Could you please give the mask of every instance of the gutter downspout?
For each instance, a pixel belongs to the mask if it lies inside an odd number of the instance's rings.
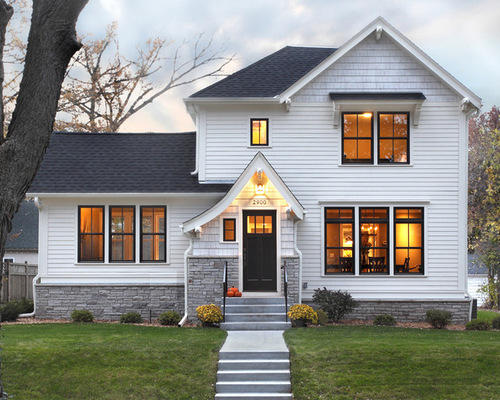
[[[37,274],[33,279],[32,286],[33,284],[33,295],[34,311],[30,313],[21,314],[20,313],[19,318],[27,318],[35,316],[36,312],[36,282],[38,281],[39,277],[39,268],[37,268]],[[34,203],[38,210],[41,211],[42,209],[42,203],[40,202],[38,197],[34,197]],[[39,236],[39,240],[40,242],[40,234]],[[39,247],[40,247],[40,243],[39,242]]]
[[[302,257],[303,259],[302,252],[298,249],[297,242],[297,232],[299,223],[303,222],[302,220],[298,220],[295,222],[294,237],[294,249],[297,254],[298,254],[299,258],[299,287],[298,294],[299,292],[298,303],[302,305]]]
[[[184,272],[185,278],[184,276],[185,286],[185,309],[183,318],[182,318],[178,324],[179,327],[181,327],[186,323],[188,316],[188,257],[193,248],[193,240],[191,236],[190,239],[190,244],[184,254]]]

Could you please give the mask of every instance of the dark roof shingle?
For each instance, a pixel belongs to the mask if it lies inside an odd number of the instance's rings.
[[[336,48],[300,47],[287,46],[214,84],[197,92],[190,96],[191,98],[210,97],[274,97],[280,94],[300,79],[334,52]]]
[[[24,201],[20,204],[19,208],[12,221],[12,228],[10,233],[7,238],[5,246],[6,250],[14,251],[27,250],[34,250],[38,249],[38,210],[33,201]]]
[[[195,176],[190,174],[195,168],[195,146],[196,136],[194,132],[165,134],[157,133],[53,133],[49,147],[41,166],[30,188],[29,193],[225,193],[232,185],[220,184],[200,184]]]

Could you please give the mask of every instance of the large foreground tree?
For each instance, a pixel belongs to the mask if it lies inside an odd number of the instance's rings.
[[[488,282],[484,291],[487,296],[486,303],[490,306],[500,306],[500,176],[500,109],[494,105],[491,110],[482,114],[476,118],[470,120],[469,125],[469,206],[468,210],[469,232],[469,248],[477,255],[476,260],[484,265],[488,271]]]
[[[88,0],[34,0],[23,75],[15,108],[5,138],[0,134],[0,261],[4,256],[6,238],[12,226],[12,219],[32,182],[43,158],[51,136],[62,84],[69,61],[76,51],[82,46],[77,39],[75,26],[77,19]],[[4,0],[0,0],[0,78],[3,84],[3,53],[7,26],[14,9]],[[2,129],[4,122],[3,108],[0,119]],[[4,397],[3,386],[0,381],[0,390]]]

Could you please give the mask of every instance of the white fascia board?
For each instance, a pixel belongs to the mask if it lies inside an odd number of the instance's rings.
[[[214,219],[224,211],[234,200],[243,189],[254,174],[260,167],[273,184],[284,199],[292,208],[295,214],[299,219],[303,219],[305,214],[304,208],[296,198],[261,152],[258,152],[236,181],[233,186],[219,202],[204,212],[182,224],[182,228],[184,233],[190,232]]]
[[[184,98],[183,100],[186,105],[199,104],[208,104],[212,103],[223,104],[232,104],[236,103],[241,104],[254,104],[269,103],[273,103],[280,104],[280,98],[276,97],[204,97],[202,98]]]
[[[461,83],[400,32],[390,24],[383,17],[378,17],[371,23],[339,48],[335,52],[307,74],[295,83],[279,96],[280,102],[284,102],[295,94],[306,85],[323,72],[368,36],[381,27],[383,31],[382,34],[387,34],[418,60],[427,68],[445,82],[449,87],[462,96],[468,98],[475,107],[479,109],[481,106],[481,99]]]
[[[112,193],[27,193],[26,197],[53,198],[100,198],[104,197],[117,198],[136,197],[155,198],[163,198],[167,197],[176,198],[198,198],[202,197],[211,198],[223,196],[225,192],[201,193],[118,193],[114,192]]]

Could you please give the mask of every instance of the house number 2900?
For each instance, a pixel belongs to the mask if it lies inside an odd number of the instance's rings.
[[[260,206],[269,204],[267,199],[253,199],[252,201],[252,205]]]

